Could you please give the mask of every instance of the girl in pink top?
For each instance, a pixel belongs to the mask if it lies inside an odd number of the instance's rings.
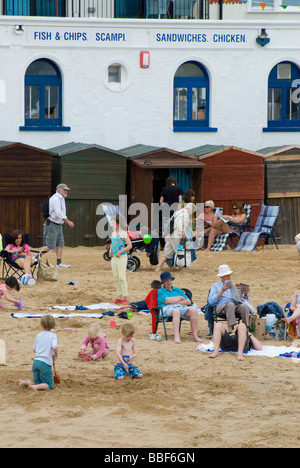
[[[89,360],[101,360],[108,356],[110,349],[106,337],[106,335],[102,333],[99,324],[91,324],[88,329],[88,335],[82,343],[81,346],[81,352],[85,353],[86,349],[90,343],[92,350],[91,354],[88,354]]]
[[[18,306],[22,305],[20,300],[16,300],[14,299],[10,296],[8,291],[11,291],[15,289],[16,291],[20,291],[20,286],[16,278],[14,277],[10,277],[5,280],[5,284],[1,285],[0,286],[0,310],[7,310],[8,306],[2,302],[2,298],[6,299],[9,302],[11,302]]]
[[[13,261],[20,267],[24,270],[25,274],[31,275],[31,268],[35,261],[31,255],[29,245],[24,243],[23,232],[20,230],[14,230],[11,235],[11,243],[7,246],[5,250],[9,252]]]

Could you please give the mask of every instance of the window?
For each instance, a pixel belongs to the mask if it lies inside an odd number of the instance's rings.
[[[45,59],[39,59],[31,64],[26,71],[25,80],[25,127],[21,127],[21,130],[70,130],[69,127],[62,127],[62,90],[61,75],[59,69],[52,61]]]
[[[4,0],[3,14],[6,15],[33,16],[37,16],[62,17],[66,16],[65,0]]]
[[[174,131],[204,131],[208,129],[211,131],[216,131],[216,129],[209,129],[209,80],[207,72],[203,66],[196,62],[187,62],[179,67],[175,75],[174,82]]]
[[[299,92],[298,87],[300,84],[300,68],[291,62],[283,62],[276,65],[272,70],[269,76],[268,89],[268,129],[264,129],[264,131],[277,131],[300,131],[300,117]]]
[[[130,80],[129,66],[125,62],[121,61],[110,61],[105,68],[103,76],[103,80],[106,87],[111,91],[117,92],[125,90],[128,87]]]
[[[121,66],[119,65],[110,65],[108,68],[108,82],[111,83],[121,83]]]

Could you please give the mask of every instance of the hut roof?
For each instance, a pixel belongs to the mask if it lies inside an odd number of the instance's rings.
[[[168,148],[143,145],[139,144],[134,146],[122,149],[121,152],[127,155],[130,160],[134,164],[145,169],[174,168],[200,168],[205,166],[204,164],[199,162],[195,156],[191,154],[179,152]]]
[[[118,151],[95,144],[70,142],[66,144],[54,147],[48,150],[54,153],[59,157],[70,154],[88,150],[89,149],[96,149],[109,153],[117,154],[123,157],[126,157],[126,155]]]
[[[270,160],[270,157],[275,156],[279,156],[277,157],[284,156],[290,156],[297,155],[299,158],[300,152],[300,145],[284,145],[280,146],[268,147],[258,150],[263,154],[264,154],[267,159]]]
[[[245,153],[245,154],[256,155],[254,156],[264,157],[264,155],[259,152],[255,152],[245,149],[233,146],[217,145],[211,145],[207,144],[202,146],[190,149],[185,152],[191,155],[191,154],[196,156],[201,160],[215,155],[225,153],[229,151],[233,150]]]
[[[52,154],[51,150],[46,150],[36,147],[35,147],[18,142],[4,141],[0,141],[0,151],[3,151],[9,148],[17,147],[21,147],[29,150],[39,152],[40,154],[51,155],[53,155]]]

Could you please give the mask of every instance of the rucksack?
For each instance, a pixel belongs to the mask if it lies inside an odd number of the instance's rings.
[[[42,206],[42,214],[44,218],[44,219],[48,219],[50,214],[49,211],[49,206],[50,196],[49,196]]]

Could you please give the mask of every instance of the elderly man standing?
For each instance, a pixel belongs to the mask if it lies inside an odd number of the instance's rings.
[[[189,317],[192,331],[193,340],[200,343],[203,342],[198,336],[198,312],[196,308],[192,306],[191,301],[180,288],[173,287],[172,283],[175,278],[171,276],[170,272],[163,272],[160,277],[161,278],[162,288],[158,290],[158,307],[162,309],[162,312],[165,318],[173,317],[174,343],[181,344],[180,335],[180,320],[181,316]]]
[[[248,301],[249,288],[240,301],[238,301],[232,297],[232,291],[231,289],[233,285],[231,279],[231,275],[233,274],[228,265],[220,265],[218,275],[220,281],[213,284],[208,297],[208,304],[217,304],[217,314],[226,314],[228,327],[229,331],[232,331],[237,322],[236,317],[236,313],[240,314],[243,323],[249,328],[249,319],[250,309],[246,301]]]
[[[59,184],[56,189],[56,193],[49,199],[49,215],[44,224],[44,231],[43,240],[44,246],[41,251],[42,255],[50,250],[56,251],[57,263],[57,268],[69,268],[70,266],[63,263],[62,260],[62,252],[64,245],[63,226],[65,222],[70,228],[74,228],[74,223],[67,219],[65,199],[67,196],[70,189],[66,184]]]

